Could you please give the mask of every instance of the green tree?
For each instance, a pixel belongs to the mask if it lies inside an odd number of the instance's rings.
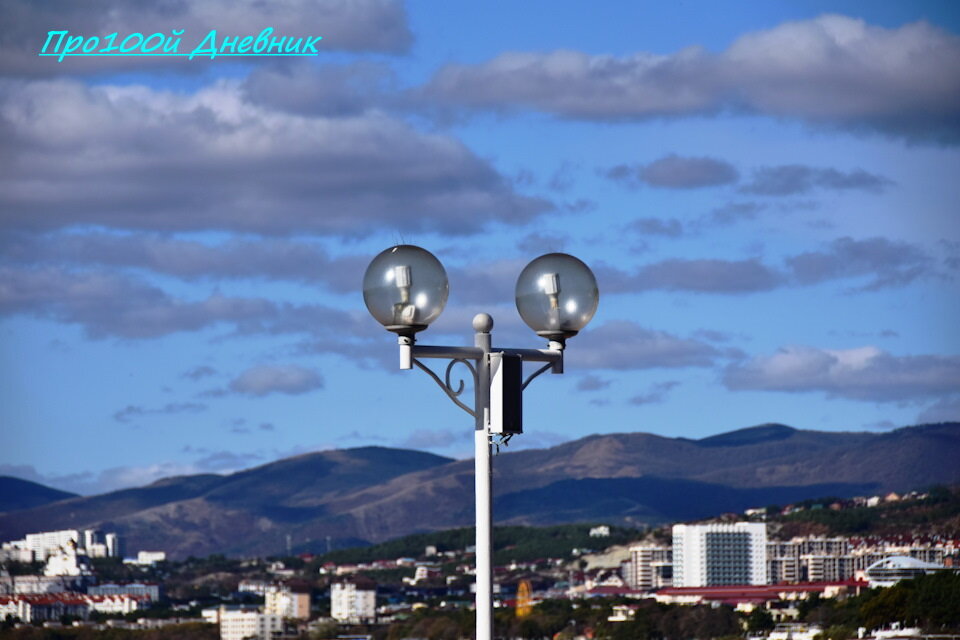
[[[907,621],[912,585],[901,583],[892,587],[880,590],[876,595],[865,602],[860,609],[860,617],[864,625],[869,628],[877,628],[898,621]]]
[[[310,640],[322,640],[336,638],[339,632],[339,625],[335,622],[331,621],[323,624],[317,625],[309,635]]]
[[[848,625],[832,625],[827,627],[823,635],[825,638],[829,638],[832,640],[850,640],[857,637],[857,629]]]
[[[910,589],[906,589],[908,600],[906,615],[908,619],[918,621],[926,627],[932,629],[960,629],[960,574],[950,571],[941,571],[936,573],[919,577],[909,583],[902,582],[890,589],[896,589],[909,584]]]
[[[775,627],[775,623],[773,617],[769,611],[759,606],[753,609],[747,619],[747,631],[764,631],[771,630]]]

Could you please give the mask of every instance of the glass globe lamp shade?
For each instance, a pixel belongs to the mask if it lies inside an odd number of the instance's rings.
[[[521,273],[516,284],[516,303],[518,311],[525,323],[539,335],[549,339],[561,341],[578,333],[594,317],[599,301],[599,292],[595,276],[586,264],[574,257],[564,253],[551,253],[537,258],[528,264]]]
[[[440,315],[446,303],[449,289],[447,275],[442,265],[434,255],[419,247],[411,245],[398,245],[381,252],[372,260],[365,273],[363,283],[363,294],[365,303],[372,316],[388,330],[403,336],[411,336],[415,333],[423,330]]]

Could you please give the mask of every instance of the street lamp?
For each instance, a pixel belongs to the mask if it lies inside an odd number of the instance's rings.
[[[518,278],[515,296],[518,311],[525,323],[539,335],[562,345],[566,338],[575,336],[592,318],[598,305],[599,295],[596,279],[588,266],[575,257],[560,253],[550,253],[535,259],[525,267]]]
[[[372,260],[364,276],[363,293],[366,306],[375,319],[398,336],[401,369],[412,369],[414,365],[426,372],[455,404],[473,417],[475,424],[476,573],[476,640],[492,640],[492,538],[491,443],[495,435],[505,442],[522,431],[522,392],[534,378],[549,370],[563,374],[563,354],[566,340],[576,335],[592,318],[598,306],[599,293],[595,277],[587,265],[575,257],[561,253],[546,254],[530,262],[521,272],[516,285],[516,306],[524,322],[540,336],[548,340],[547,349],[492,348],[491,333],[494,319],[486,313],[477,314],[473,320],[475,347],[428,346],[416,344],[416,335],[440,315],[445,305],[449,289],[446,273],[441,263],[428,251],[412,245],[399,245],[383,251]],[[473,380],[474,400],[472,406],[460,399],[464,389],[463,379],[455,387],[451,380],[452,369],[458,364],[465,366]],[[443,378],[422,363],[420,357],[449,360]],[[545,363],[524,380],[522,366],[524,362]]]

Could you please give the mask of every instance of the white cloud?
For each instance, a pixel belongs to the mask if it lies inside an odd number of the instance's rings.
[[[714,259],[694,259],[674,258],[643,265],[632,274],[617,268],[600,265],[595,271],[602,290],[610,292],[632,292],[650,290],[690,291],[706,293],[738,294],[770,290],[785,285],[785,278],[783,273],[762,263],[759,259],[734,260]]]
[[[0,126],[9,131],[0,161],[0,207],[6,228],[57,228],[83,224],[161,232],[210,229],[277,234],[296,232],[359,236],[378,228],[463,234],[475,232],[492,223],[522,224],[552,207],[547,201],[518,195],[505,177],[451,136],[418,132],[404,122],[378,112],[333,118],[292,115],[246,101],[237,81],[222,80],[191,94],[164,92],[140,86],[88,86],[66,80],[25,83],[7,80],[0,91]]]
[[[649,218],[640,218],[630,223],[628,228],[642,235],[653,235],[671,237],[678,237],[684,234],[683,224],[678,220],[674,218],[669,219]]]
[[[414,430],[397,445],[401,447],[422,450],[445,450],[457,446],[461,446],[473,440],[474,433],[468,424],[465,428],[456,430],[448,429],[444,430],[418,429]]]
[[[32,465],[0,465],[0,474],[10,475],[62,490],[85,495],[94,495],[127,488],[145,486],[166,477],[201,473],[200,469],[194,465],[187,463],[166,462],[142,466],[111,467],[98,472],[83,472],[68,474],[46,474],[38,472]]]
[[[739,179],[739,173],[734,166],[723,160],[707,157],[682,157],[675,154],[671,154],[644,165],[631,166],[617,165],[606,172],[606,177],[633,187],[643,184],[654,187],[677,189],[694,189],[734,183]]]
[[[51,318],[62,322],[82,325],[92,337],[117,336],[132,338],[149,338],[180,331],[193,331],[224,322],[239,324],[264,320],[276,314],[276,306],[265,300],[227,297],[216,293],[200,301],[187,301],[176,299],[159,289],[136,280],[108,273],[76,273],[54,268],[35,269],[0,269],[0,313],[22,313]]]
[[[82,495],[95,495],[123,489],[143,487],[162,479],[181,476],[213,473],[227,475],[264,461],[261,453],[242,453],[227,451],[211,451],[204,449],[194,449],[188,446],[184,448],[184,452],[200,456],[194,462],[162,462],[139,466],[132,465],[112,467],[96,472],[82,472],[67,474],[41,473],[33,465],[20,465],[0,464],[0,475],[9,475]]]
[[[530,108],[569,118],[593,120],[629,120],[709,114],[730,111],[801,119],[810,123],[878,131],[897,136],[954,143],[960,140],[960,38],[922,21],[891,28],[870,25],[860,19],[837,15],[824,15],[815,19],[785,23],[773,28],[744,35],[718,55],[693,46],[668,56],[641,53],[620,57],[565,51],[545,53],[508,52],[477,65],[450,64],[440,69],[423,90],[424,95],[443,104],[479,108]]]
[[[630,404],[637,405],[654,404],[663,402],[671,390],[680,384],[678,381],[667,381],[654,384],[644,391],[631,397],[629,400]]]
[[[772,355],[755,357],[743,363],[735,363],[726,368],[723,378],[724,383],[730,390],[752,390],[798,392],[821,391],[831,396],[878,402],[894,402],[908,400],[931,399],[960,392],[960,357],[931,355],[895,356],[873,345],[841,351],[804,346],[789,346]]]
[[[943,398],[921,411],[915,420],[919,424],[930,423],[953,422],[960,422],[960,395]]]
[[[102,272],[78,272],[49,267],[32,269],[0,268],[0,314],[25,314],[82,326],[89,336],[96,338],[112,336],[134,339],[153,338],[183,331],[195,331],[218,326],[230,327],[238,333],[288,333],[327,336],[333,333],[339,336],[339,341],[326,341],[330,351],[349,349],[348,342],[361,341],[378,335],[367,315],[318,305],[292,305],[259,298],[230,297],[215,292],[200,300],[188,300],[175,297],[138,279]]]
[[[267,279],[322,283],[337,292],[353,291],[362,276],[371,255],[350,255],[333,257],[318,243],[267,237],[255,241],[235,239],[217,243],[205,243],[153,233],[55,232],[45,234],[8,232],[0,236],[0,248],[8,264],[53,264],[95,266],[106,268],[142,269],[174,276],[185,280],[208,279]]]
[[[271,107],[277,110],[297,114],[335,116],[357,115],[373,109],[387,107],[396,100],[396,93],[386,92],[394,80],[390,69],[384,65],[361,61],[346,65],[319,65],[310,63],[263,67],[254,70],[241,85],[244,97],[252,103]]]
[[[647,329],[628,321],[615,321],[596,327],[591,327],[580,336],[576,336],[576,348],[570,350],[566,356],[570,363],[571,370],[594,369],[626,370],[656,368],[672,368],[696,366],[710,366],[721,354],[711,345],[695,339],[681,338],[662,331]]]
[[[576,390],[589,392],[598,391],[609,387],[612,381],[607,379],[602,378],[593,374],[588,374],[581,377],[576,386]]]
[[[206,365],[198,365],[183,373],[181,377],[195,381],[211,376],[217,375],[216,369]]]
[[[917,279],[936,274],[935,261],[919,246],[880,237],[860,239],[841,237],[818,249],[785,257],[783,268],[768,265],[758,258],[735,260],[704,258],[693,259],[671,258],[643,265],[632,272],[602,264],[594,269],[602,290],[611,294],[652,290],[685,291],[704,293],[736,294],[760,292],[790,286],[809,286],[831,281],[866,279],[866,283],[852,289],[856,291],[872,291],[905,285]],[[635,222],[633,228],[643,232],[646,225],[646,219]]]
[[[891,180],[858,168],[847,172],[831,168],[823,168],[800,165],[779,165],[762,167],[754,171],[750,182],[740,188],[741,192],[770,196],[791,196],[806,193],[815,189],[824,189],[840,191],[847,190],[859,190],[871,192],[880,192],[892,184]]]
[[[246,370],[229,383],[230,389],[241,394],[256,396],[262,396],[274,393],[281,393],[297,395],[322,388],[324,383],[321,375],[316,371],[296,365],[260,365]]]
[[[186,413],[199,413],[206,410],[208,406],[198,403],[187,402],[183,403],[169,403],[161,407],[153,409],[134,405],[128,405],[123,409],[116,412],[113,417],[117,422],[129,422],[140,417],[155,415],[161,415],[161,416]]]
[[[904,285],[918,278],[932,273],[933,260],[919,247],[903,242],[892,241],[885,238],[871,238],[856,240],[849,237],[843,237],[835,240],[821,250],[807,252],[787,258],[786,262],[796,282],[803,284],[813,284],[824,281],[867,276],[872,279],[861,288],[868,291]]]

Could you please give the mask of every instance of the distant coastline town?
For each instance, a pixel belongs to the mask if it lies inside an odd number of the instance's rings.
[[[904,531],[898,535],[784,535],[781,518],[806,511],[884,508],[908,503],[927,504],[930,494],[916,492],[748,509],[744,514],[641,531],[603,525],[568,525],[557,530],[588,543],[567,549],[563,557],[514,558],[495,567],[497,615],[510,618],[518,638],[620,638],[654,611],[671,610],[678,619],[708,610],[716,634],[697,637],[757,637],[805,640],[852,637],[867,638],[923,637],[916,620],[896,620],[878,628],[826,626],[810,618],[812,610],[864,598],[915,580],[950,580],[960,590],[960,536],[919,534]],[[376,547],[365,551],[370,560],[349,561],[349,550],[322,555],[305,554],[267,559],[190,558],[182,562],[169,561],[163,551],[141,550],[124,558],[123,538],[111,531],[74,529],[33,533],[1,544],[0,621],[11,634],[27,627],[97,631],[157,629],[177,630],[177,637],[259,638],[459,638],[456,619],[470,614],[473,548],[468,544],[456,549],[438,531],[436,544],[425,544],[420,553],[394,557],[375,557]],[[559,607],[570,612],[572,623],[556,631],[543,628],[535,612]],[[397,635],[413,623],[432,620],[449,631],[435,633],[422,623],[415,635]],[[938,498],[960,502],[960,490],[941,490]]]

